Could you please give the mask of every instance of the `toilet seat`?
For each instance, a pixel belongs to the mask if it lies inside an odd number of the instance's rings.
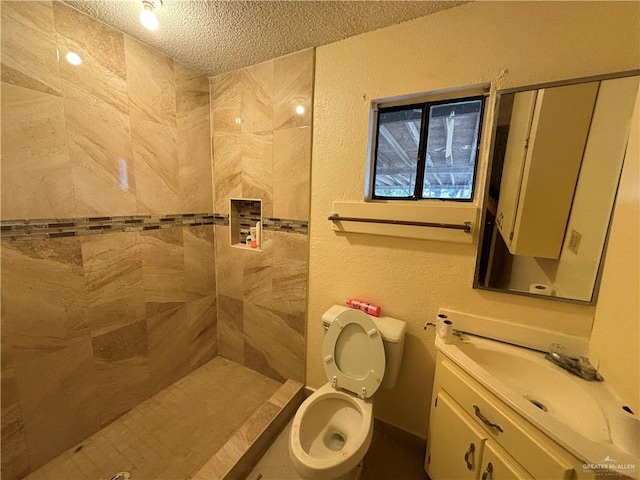
[[[338,315],[329,327],[323,342],[323,360],[325,372],[329,381],[333,387],[347,390],[364,399],[372,396],[379,387],[383,380],[385,369],[385,360],[384,347],[381,335],[374,322],[367,314],[358,310],[347,310]]]

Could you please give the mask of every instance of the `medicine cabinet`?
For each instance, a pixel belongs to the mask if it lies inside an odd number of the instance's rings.
[[[640,82],[639,71],[634,71],[498,91],[492,134],[492,153],[488,171],[474,284],[475,288],[540,297],[546,299],[563,299],[593,304],[596,300],[599,277],[619,180],[627,146],[637,133],[630,129]]]

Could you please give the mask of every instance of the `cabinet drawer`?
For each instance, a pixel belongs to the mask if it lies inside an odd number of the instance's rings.
[[[518,463],[524,467],[534,478],[547,479],[570,480],[574,471],[570,459],[564,451],[515,412],[510,409],[467,374],[445,357],[439,366],[438,379],[439,388],[448,392],[459,404],[493,439],[510,453]]]

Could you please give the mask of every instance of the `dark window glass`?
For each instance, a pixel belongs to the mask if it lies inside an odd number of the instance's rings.
[[[378,113],[378,123],[374,172],[374,187],[373,198],[400,199],[441,199],[465,201],[472,200],[484,102],[484,97],[469,98],[389,108],[381,108]]]
[[[397,110],[380,110],[378,118],[378,127],[377,144],[375,164],[376,170],[374,195],[380,197],[395,197],[406,198],[414,195],[417,179],[418,154],[420,143],[420,133],[422,126],[422,116],[423,108],[409,108]]]

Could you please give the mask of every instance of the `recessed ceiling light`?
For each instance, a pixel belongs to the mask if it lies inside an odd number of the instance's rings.
[[[296,106],[295,110],[298,115],[301,115],[305,113],[305,109],[303,105],[300,105]]]
[[[142,0],[143,9],[139,16],[140,21],[142,25],[146,28],[150,30],[157,30],[159,26],[159,22],[157,17],[155,13],[155,9],[162,6],[162,0]]]

